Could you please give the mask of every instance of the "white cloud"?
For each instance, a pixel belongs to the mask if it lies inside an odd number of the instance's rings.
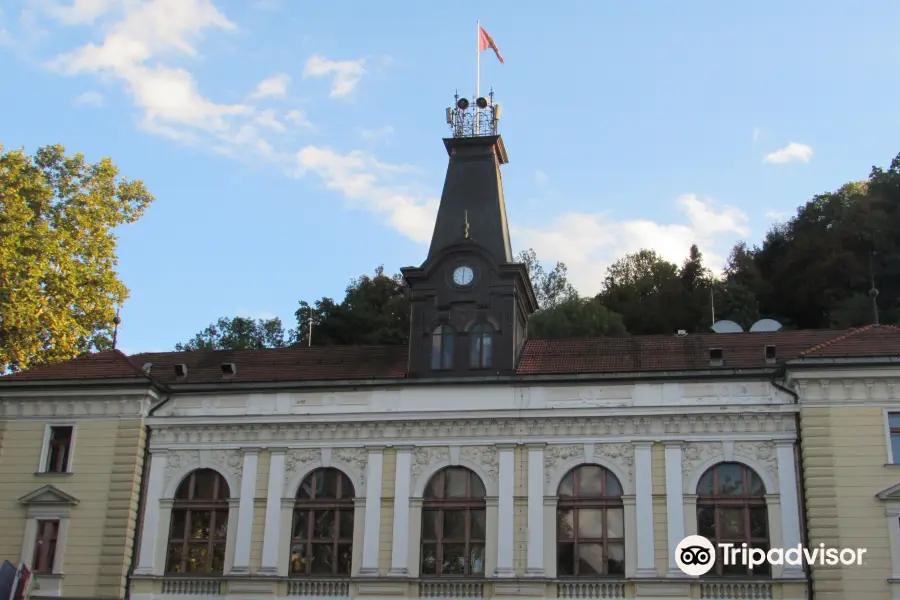
[[[437,198],[428,198],[414,191],[414,186],[395,182],[395,175],[412,171],[410,166],[384,163],[360,151],[354,151],[342,155],[329,148],[309,145],[301,149],[296,156],[298,177],[313,173],[319,176],[327,188],[341,193],[350,207],[384,215],[388,224],[396,230],[417,242],[426,242],[430,239],[439,201]]]
[[[686,257],[691,244],[696,244],[704,254],[705,265],[717,269],[724,265],[725,257],[735,236],[749,236],[748,217],[735,207],[718,207],[712,200],[700,198],[694,194],[684,194],[676,200],[677,206],[684,213],[687,223],[677,224],[665,224],[645,219],[618,220],[607,214],[566,213],[558,216],[548,228],[514,228],[514,237],[521,248],[531,247],[543,260],[565,262],[569,269],[570,280],[581,293],[594,294],[600,291],[607,267],[613,262],[627,254],[646,248],[655,250],[664,258],[680,265]]]
[[[104,96],[98,92],[91,91],[85,92],[75,97],[74,102],[75,106],[97,108],[102,107],[104,103]]]
[[[359,82],[365,71],[364,67],[365,59],[354,60],[330,61],[319,55],[313,55],[308,59],[303,72],[303,77],[322,77],[333,76],[330,97],[344,97],[351,93]]]
[[[310,128],[312,125],[304,111],[300,109],[294,109],[287,112],[284,117],[288,122],[300,128]]]
[[[548,180],[548,175],[544,172],[540,170],[536,170],[533,175],[534,181],[539,185],[545,184]]]
[[[786,220],[791,216],[789,212],[780,211],[768,210],[764,214],[765,218],[770,220],[780,222]]]
[[[386,140],[393,136],[394,132],[394,128],[390,125],[386,125],[386,126],[374,129],[362,128],[359,131],[360,137],[365,140],[373,142]]]
[[[808,145],[800,143],[792,142],[786,146],[766,155],[763,162],[773,164],[786,164],[794,162],[799,162],[808,163],[813,155],[813,149]]]
[[[752,133],[752,137],[753,141],[758,141],[759,138],[761,134],[761,131],[759,127],[755,127]]]
[[[110,11],[125,4],[124,0],[74,0],[71,5],[61,5],[57,2],[44,3],[41,7],[46,13],[64,24],[69,25],[89,24]]]
[[[252,99],[275,98],[283,98],[287,92],[287,87],[292,79],[286,74],[276,74],[260,82],[251,96]]]

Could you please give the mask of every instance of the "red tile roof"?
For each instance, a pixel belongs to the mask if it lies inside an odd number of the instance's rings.
[[[871,325],[854,329],[816,345],[801,353],[800,358],[859,358],[890,355],[900,355],[900,328],[888,325],[877,326]]]
[[[517,375],[609,374],[613,373],[765,368],[773,364],[765,358],[765,345],[775,345],[777,365],[795,358],[900,356],[900,328],[889,326],[871,326],[849,330],[817,330],[719,334],[694,334],[686,336],[629,336],[609,338],[528,341],[517,369]],[[254,382],[383,380],[406,378],[408,347],[404,346],[322,346],[251,350],[144,353],[127,357],[119,351],[96,353],[52,365],[44,365],[0,378],[0,384],[27,381],[93,380],[132,378],[148,378],[143,369],[148,364],[150,377],[163,384],[246,383]],[[710,348],[723,349],[722,365],[710,365]],[[222,363],[233,363],[236,368],[233,376],[223,378]],[[187,376],[179,380],[174,370],[177,364],[187,365]]]

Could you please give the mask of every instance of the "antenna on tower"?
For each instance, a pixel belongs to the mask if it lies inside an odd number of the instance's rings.
[[[114,325],[114,329],[112,343],[112,349],[115,350],[117,345],[117,333],[118,327],[121,322],[121,319],[119,315],[120,311],[120,307],[117,306],[116,315],[113,320]]]
[[[868,293],[872,303],[874,325],[879,325],[879,314],[877,302],[877,299],[879,292],[875,285],[874,268],[874,259],[875,251],[871,251],[869,257],[869,264],[871,287]]]
[[[464,213],[464,239],[469,239],[469,223],[467,217],[467,210],[465,210]]]

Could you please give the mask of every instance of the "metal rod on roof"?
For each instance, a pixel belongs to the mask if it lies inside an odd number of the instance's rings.
[[[871,287],[869,294],[872,302],[873,316],[873,324],[877,326],[879,323],[879,315],[877,301],[878,293],[879,293],[875,285],[874,268],[874,258],[875,252],[871,251],[869,257],[869,266],[871,283]]]
[[[114,325],[114,329],[112,343],[112,349],[115,350],[117,345],[117,333],[118,327],[121,321],[119,314],[120,309],[117,307],[116,315],[113,321]]]
[[[309,325],[308,338],[308,346],[311,347],[313,324],[312,313],[310,309]]]
[[[711,309],[711,323],[714,324],[716,323],[715,311],[714,300],[714,286],[712,283],[710,287]]]

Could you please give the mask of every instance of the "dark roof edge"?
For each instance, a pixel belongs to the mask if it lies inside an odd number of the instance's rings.
[[[854,357],[808,357],[798,358],[790,360],[785,363],[789,368],[804,367],[812,367],[826,365],[842,365],[846,366],[863,365],[869,366],[890,365],[900,365],[900,355],[892,356]]]
[[[770,377],[778,368],[725,369],[690,371],[631,372],[615,373],[515,375],[503,375],[460,378],[390,378],[380,379],[261,382],[186,384],[169,384],[168,390],[174,393],[181,392],[220,392],[228,390],[240,391],[251,389],[255,390],[292,389],[301,388],[306,389],[413,386],[438,385],[472,385],[553,383],[614,382],[626,382],[646,380],[704,378],[730,378],[738,376],[760,378]]]
[[[55,379],[51,380],[31,379],[10,379],[5,381],[0,377],[0,396],[5,391],[16,391],[20,389],[49,388],[107,387],[139,387],[155,389],[157,391],[165,391],[162,385],[147,376],[131,378],[105,378],[83,379]]]

